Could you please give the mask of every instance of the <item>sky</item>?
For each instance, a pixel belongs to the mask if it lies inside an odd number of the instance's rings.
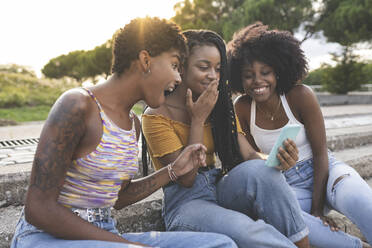
[[[66,0],[62,1],[52,0],[0,0],[0,64],[9,64],[14,63],[20,65],[27,66],[35,71],[41,77],[41,68],[53,58],[77,50],[90,50],[111,38],[115,31],[126,24],[135,17],[156,16],[167,18],[174,16],[173,5],[181,0]],[[312,39],[303,42],[303,48],[309,61],[310,69],[315,69],[325,62],[331,63],[329,52],[337,52],[341,47],[337,44],[326,43],[324,39]],[[364,50],[361,55],[370,54],[372,60],[372,50]],[[301,34],[295,34],[300,39]]]

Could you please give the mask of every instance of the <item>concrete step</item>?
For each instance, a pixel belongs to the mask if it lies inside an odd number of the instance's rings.
[[[334,151],[340,158],[340,160],[344,161],[355,167],[360,174],[365,178],[372,177],[372,170],[368,166],[372,161],[372,148],[370,147],[372,144],[372,125],[370,126],[365,126],[331,129],[327,129],[327,144],[330,150]],[[11,204],[16,205],[22,204],[28,184],[32,165],[32,159],[28,159],[26,162],[22,162],[24,157],[28,158],[34,154],[35,150],[35,146],[25,146],[12,149],[0,149],[0,155],[7,156],[6,158],[0,158],[0,164],[5,161],[14,163],[7,165],[0,165],[0,208]]]
[[[372,144],[372,125],[364,125],[362,126],[358,126],[338,128],[332,128],[326,129],[327,141],[327,146],[330,150],[334,151],[345,150],[343,149],[353,148],[370,144]]]
[[[116,219],[118,223],[117,226],[120,232],[142,232],[154,230],[163,231],[164,230],[164,223],[161,217],[161,199],[163,195],[162,191],[158,190],[154,194],[140,202],[127,207],[119,211],[113,210],[112,214]],[[9,248],[11,239],[13,235],[16,225],[21,213],[23,206],[7,206],[9,207],[2,208],[0,212],[0,219],[2,220],[0,224],[0,248]],[[359,229],[349,220],[341,214],[335,211],[331,211],[329,215],[336,221],[341,230],[365,240]],[[372,188],[372,179],[370,179],[366,181]]]

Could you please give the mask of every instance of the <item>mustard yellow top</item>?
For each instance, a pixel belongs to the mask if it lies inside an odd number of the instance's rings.
[[[163,167],[158,158],[174,152],[181,149],[187,145],[188,141],[190,126],[181,122],[173,120],[161,115],[150,115],[142,114],[142,130],[147,142],[147,147],[149,151],[155,170],[157,170]],[[215,151],[212,133],[212,127],[210,123],[203,125],[204,130],[203,144],[207,147],[206,160],[207,165],[213,165],[215,162]],[[238,119],[236,117],[237,132],[243,133]]]

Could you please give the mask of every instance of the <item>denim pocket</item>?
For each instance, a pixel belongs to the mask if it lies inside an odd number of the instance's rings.
[[[289,185],[293,187],[303,188],[307,188],[312,187],[313,181],[313,176],[314,172],[313,167],[313,162],[312,158],[307,160],[299,163],[286,172],[284,174],[285,178]]]

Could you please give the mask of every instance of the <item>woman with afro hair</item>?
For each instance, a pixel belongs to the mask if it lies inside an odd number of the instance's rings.
[[[340,231],[335,222],[325,215],[329,209],[334,209],[345,215],[358,226],[368,241],[372,244],[372,190],[353,168],[335,159],[327,149],[324,120],[315,95],[311,89],[300,82],[307,73],[307,62],[299,42],[287,31],[270,30],[261,23],[255,23],[244,28],[236,33],[228,45],[228,57],[232,89],[242,95],[237,98],[234,106],[240,122],[249,142],[256,150],[268,154],[284,126],[291,124],[298,124],[301,128],[296,140],[296,144],[299,151],[299,159],[295,166],[287,170],[282,171],[286,180],[296,195],[303,212],[303,217],[310,231],[309,238],[311,244],[317,247],[331,248],[370,247],[367,243],[363,242],[358,238]]]

